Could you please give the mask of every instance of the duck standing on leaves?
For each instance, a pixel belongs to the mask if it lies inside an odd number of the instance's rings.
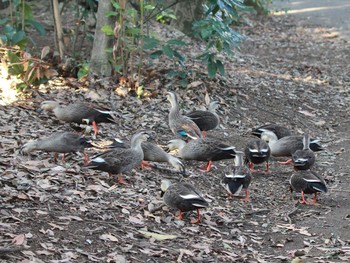
[[[194,210],[197,210],[197,220],[191,221],[191,223],[200,223],[200,209],[205,208],[209,206],[208,202],[204,199],[203,194],[190,183],[182,182],[177,183],[173,184],[168,180],[162,180],[161,187],[163,199],[164,202],[168,207],[178,209],[179,211],[179,215],[178,219],[183,220],[182,212],[186,212]]]
[[[260,164],[266,162],[266,172],[269,172],[269,160],[271,152],[269,145],[264,141],[260,139],[255,139],[248,142],[245,149],[245,163],[249,164],[249,167],[252,172],[256,171],[253,166],[255,164]]]
[[[152,162],[166,162],[173,166],[182,176],[187,177],[185,167],[182,161],[178,158],[170,154],[165,151],[159,146],[153,142],[148,141],[146,142],[142,142],[141,146],[144,154],[144,158],[141,164],[141,168],[143,169],[148,168],[152,168],[152,165],[149,164],[150,160]],[[109,148],[126,148],[126,147],[125,143],[118,139],[114,139],[113,143],[109,145],[106,146]]]
[[[305,199],[305,194],[314,194],[313,204],[317,204],[317,194],[322,192],[325,193],[327,192],[327,187],[325,182],[323,178],[315,172],[310,170],[298,170],[293,173],[290,179],[291,192],[292,191],[302,192],[301,193],[301,199],[299,202],[302,204],[309,204]]]
[[[110,174],[118,174],[118,181],[121,185],[123,182],[122,173],[129,171],[141,165],[141,163],[144,158],[144,154],[140,143],[147,141],[151,137],[145,132],[139,132],[134,135],[131,140],[130,148],[116,148],[112,150],[104,152],[93,157],[86,167],[91,169],[104,171]]]
[[[40,139],[36,141],[29,142],[25,144],[20,148],[23,153],[29,153],[33,151],[39,150],[47,152],[56,152],[55,159],[57,159],[57,153],[63,153],[62,159],[64,162],[65,153],[78,152],[83,152],[85,159],[85,163],[87,163],[89,159],[85,151],[85,148],[93,147],[90,140],[78,134],[70,132],[57,132],[48,137]]]
[[[184,139],[186,140],[190,138],[191,139],[197,139],[202,137],[202,135],[201,131],[195,122],[188,117],[186,116],[181,115],[178,103],[177,95],[173,92],[168,92],[167,94],[167,98],[171,104],[171,108],[168,116],[169,126],[174,135],[179,136]]]
[[[179,150],[178,156],[185,160],[191,160],[202,161],[207,162],[206,169],[201,171],[209,172],[211,168],[213,161],[217,161],[227,159],[234,159],[236,154],[235,147],[223,143],[219,140],[211,138],[201,138],[196,140],[192,140],[187,143],[183,140],[179,139],[170,140],[167,146],[170,151],[177,149]]]
[[[76,103],[67,105],[63,108],[57,101],[43,101],[41,104],[41,110],[52,111],[58,119],[65,122],[72,123],[82,124],[85,122],[92,123],[94,130],[95,137],[98,132],[97,123],[114,123],[113,118],[110,111],[104,111],[97,109],[91,107],[85,104],[81,103]]]
[[[210,130],[214,129],[219,125],[220,119],[216,111],[219,105],[217,101],[212,101],[209,105],[208,111],[199,110],[193,111],[185,115],[186,116],[196,123],[196,124],[202,132],[202,136],[206,138],[206,132]]]
[[[313,151],[311,150],[309,146],[310,142],[310,138],[308,134],[305,134],[303,140],[303,148],[304,149],[295,151],[292,155],[292,159],[293,165],[295,170],[307,170],[311,168],[314,165],[315,161],[315,155]]]
[[[226,174],[222,182],[223,185],[227,191],[230,196],[237,195],[241,192],[242,189],[246,190],[245,191],[245,197],[244,201],[247,202],[249,201],[249,197],[248,188],[251,182],[251,174],[249,169],[244,165],[243,160],[243,152],[238,152],[237,150],[236,155],[235,161],[235,165],[233,168],[232,173]]]

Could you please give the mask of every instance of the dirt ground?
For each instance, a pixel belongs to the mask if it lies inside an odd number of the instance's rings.
[[[32,92],[32,98],[1,108],[0,181],[0,262],[292,262],[342,262],[348,262],[350,257],[350,219],[348,157],[349,137],[349,45],[326,28],[298,26],[300,19],[281,16],[249,21],[251,25],[242,28],[247,39],[235,57],[226,59],[226,76],[211,80],[193,76],[190,90],[179,87],[176,79],[167,78],[159,73],[144,86],[158,95],[152,98],[138,99],[132,96],[121,97],[116,94],[117,84],[88,86],[69,80],[58,79]],[[72,155],[64,162],[54,161],[52,154],[37,152],[29,156],[20,154],[19,147],[28,140],[40,138],[58,130],[72,130],[70,125],[59,122],[50,114],[36,112],[42,100],[55,99],[66,103],[79,100],[90,101],[113,109],[120,115],[117,124],[102,124],[97,142],[117,137],[127,141],[136,130],[149,129],[157,132],[157,142],[162,146],[173,137],[167,124],[168,102],[163,101],[167,90],[175,90],[181,99],[184,112],[203,106],[206,91],[212,100],[220,101],[221,126],[208,134],[242,149],[250,138],[250,129],[266,123],[276,123],[287,126],[296,134],[308,133],[320,139],[327,150],[317,154],[316,170],[325,178],[329,192],[321,195],[317,206],[306,206],[298,203],[299,193],[290,193],[288,181],[292,173],[292,167],[278,164],[274,158],[271,162],[271,173],[254,172],[250,192],[250,203],[244,203],[237,199],[229,200],[220,182],[232,164],[231,160],[216,162],[209,173],[198,172],[198,166],[203,163],[188,162],[186,168],[190,176],[187,180],[197,185],[210,203],[210,207],[202,212],[202,222],[196,226],[189,223],[196,213],[188,213],[183,221],[176,220],[172,209],[164,208],[150,214],[149,207],[162,204],[159,187],[161,179],[168,178],[175,182],[183,179],[166,164],[158,164],[163,169],[135,170],[125,175],[127,186],[119,186],[114,178],[108,178],[106,173],[84,169],[82,155]],[[160,72],[159,68],[167,68],[165,62],[159,61],[148,67]],[[205,72],[204,67],[194,63],[193,68]],[[91,157],[98,150],[89,148],[88,153]],[[151,236],[143,231],[161,234]]]

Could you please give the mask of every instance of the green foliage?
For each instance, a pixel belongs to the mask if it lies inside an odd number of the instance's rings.
[[[159,48],[150,54],[150,58],[155,59],[163,55],[164,55],[170,59],[177,63],[181,66],[185,66],[184,61],[185,63],[185,57],[182,55],[177,51],[177,47],[184,46],[187,44],[183,41],[179,39],[172,39],[164,43],[160,43],[162,42],[157,39],[148,37],[144,37],[144,44],[143,49],[145,50]]]
[[[194,36],[200,39],[206,43],[207,50],[202,54],[198,58],[207,64],[207,68],[209,77],[214,77],[218,72],[222,75],[225,73],[222,61],[216,58],[216,54],[223,52],[231,56],[233,49],[237,47],[244,37],[232,28],[232,24],[236,24],[239,20],[238,10],[247,10],[242,0],[209,0],[205,6],[205,17],[202,19],[193,23],[193,28]]]
[[[12,0],[13,12],[11,19],[7,18],[0,20],[1,31],[0,32],[1,62],[3,66],[7,69],[7,74],[18,77],[23,82],[18,82],[18,87],[21,88],[31,84],[36,85],[46,81],[53,72],[51,71],[46,63],[39,59],[33,58],[29,53],[24,50],[27,48],[28,43],[31,38],[27,36],[26,31],[30,28],[34,28],[41,35],[45,35],[45,29],[39,22],[33,19],[32,7],[23,0]]]
[[[80,80],[88,75],[89,71],[89,63],[85,63],[83,64],[79,67],[79,69],[77,75],[78,79]]]

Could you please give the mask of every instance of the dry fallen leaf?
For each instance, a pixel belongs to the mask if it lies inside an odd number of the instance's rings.
[[[140,230],[138,231],[146,237],[149,238],[153,238],[157,240],[161,240],[174,239],[178,237],[175,235],[166,234],[162,234],[146,231]]]
[[[12,243],[16,245],[23,245],[25,241],[26,237],[25,238],[25,234],[21,234],[16,236],[12,239]]]
[[[113,235],[109,233],[110,234],[104,234],[100,235],[100,236],[99,238],[106,241],[118,242],[118,238]]]

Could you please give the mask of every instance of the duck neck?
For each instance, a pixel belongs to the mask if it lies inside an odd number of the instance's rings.
[[[173,98],[175,99],[170,101],[171,105],[171,108],[169,114],[170,117],[175,118],[179,116],[180,116],[180,111],[178,103],[176,98]]]
[[[131,143],[131,147],[132,149],[137,151],[139,152],[143,152],[142,149],[142,145],[141,147],[142,142],[143,141],[138,138],[140,137],[135,137],[137,138],[132,138]]]
[[[243,165],[243,152],[236,152],[235,161],[235,166],[238,167],[242,167]]]
[[[306,150],[310,150],[309,143],[310,145],[310,139],[309,135],[305,134],[303,138],[303,149]]]

